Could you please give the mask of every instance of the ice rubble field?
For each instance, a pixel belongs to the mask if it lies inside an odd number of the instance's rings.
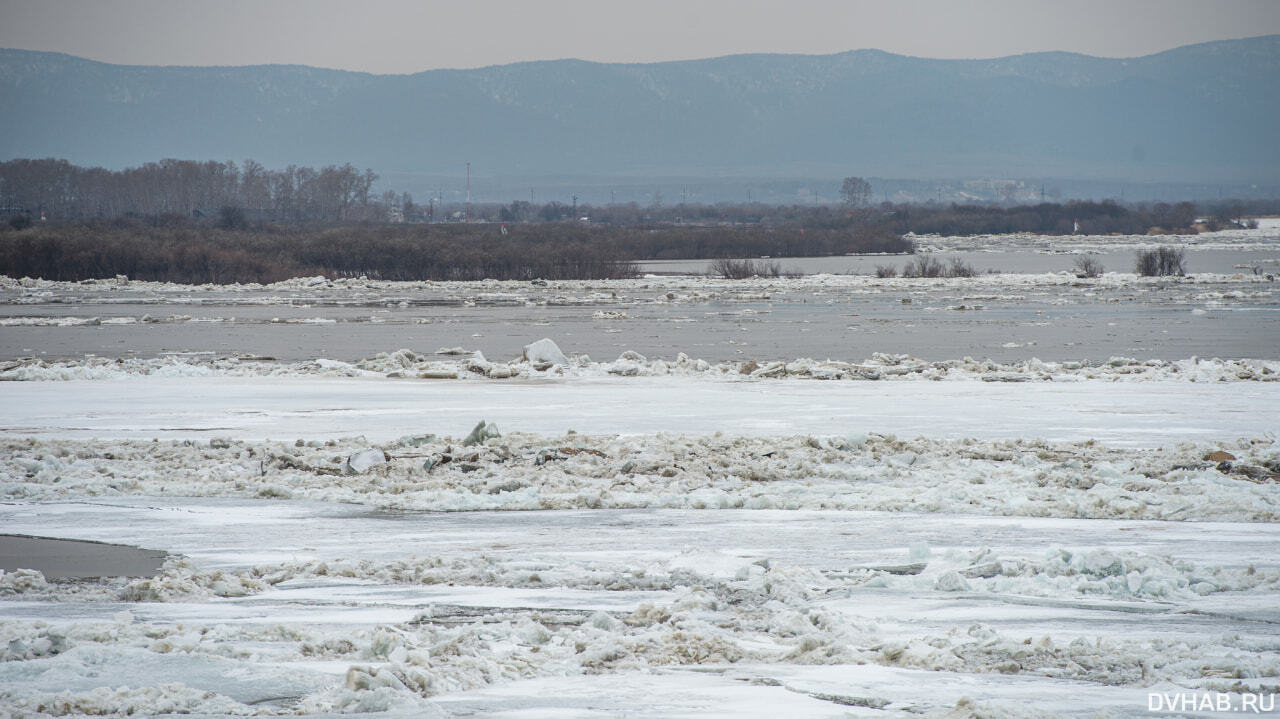
[[[5,532],[137,544],[177,554],[154,579],[49,582],[33,571],[5,573],[0,697],[18,714],[128,713],[593,716],[893,715],[1026,716],[1029,698],[1042,716],[1135,715],[1153,691],[1275,692],[1280,663],[1278,448],[1273,441],[1279,387],[1267,361],[1098,366],[1095,378],[1065,371],[1027,382],[987,382],[926,363],[881,381],[830,382],[694,368],[689,376],[648,371],[625,377],[601,368],[529,363],[504,382],[458,364],[458,380],[420,380],[404,370],[439,360],[403,352],[292,377],[219,375],[206,363],[162,362],[171,372],[113,370],[105,379],[4,383],[7,411],[0,476]],[[480,415],[498,423],[464,438]],[[925,371],[949,381],[910,381]]]
[[[50,581],[32,570],[0,574],[0,707],[15,715],[137,714],[578,717],[769,716],[1148,717],[1149,693],[1224,692],[1234,698],[1280,692],[1280,357],[1100,362],[925,361],[895,354],[864,359],[708,362],[685,356],[595,361],[536,344],[520,360],[496,361],[461,348],[398,350],[355,361],[276,362],[241,356],[14,360],[0,366],[0,526],[3,532],[139,545],[173,554],[157,577]],[[1003,291],[1057,278],[981,277],[957,291]],[[674,295],[725,291],[710,279],[661,279]],[[377,292],[476,294],[478,287],[376,287]],[[1264,279],[1242,275],[1213,283],[1269,293]],[[551,290],[579,298],[614,291],[586,284]],[[285,288],[217,289],[259,300]],[[1165,716],[1222,716],[1194,709]],[[866,281],[827,277],[799,283]]]

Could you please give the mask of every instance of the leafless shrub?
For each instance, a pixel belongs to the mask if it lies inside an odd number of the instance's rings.
[[[964,263],[959,257],[953,257],[945,271],[945,277],[973,277],[978,274],[971,264]]]
[[[1076,273],[1077,277],[1084,278],[1096,278],[1102,275],[1105,270],[1101,262],[1095,258],[1086,256],[1078,256],[1075,261]]]
[[[964,262],[959,257],[954,257],[946,264],[926,254],[918,255],[903,267],[902,276],[906,278],[962,278],[975,277],[978,273],[972,265]],[[877,266],[877,277],[892,276],[892,274],[882,275],[880,271],[892,272],[892,268],[884,268]]]
[[[722,258],[713,261],[708,268],[708,274],[728,279],[746,279],[754,276],[775,278],[783,276],[781,267],[777,262],[765,261],[757,261],[750,259],[739,259]]]
[[[1159,261],[1155,250],[1139,250],[1136,256],[1136,262],[1135,269],[1137,274],[1143,276],[1157,276],[1159,273]]]
[[[1137,251],[1136,272],[1142,276],[1185,276],[1185,249],[1166,246],[1161,246],[1154,249]]]
[[[707,270],[707,274],[711,276],[718,276],[727,279],[744,279],[749,277],[753,274],[749,270],[749,260],[736,260],[728,258],[721,258],[710,263]]]
[[[895,278],[898,274],[897,268],[892,265],[877,265],[875,269],[875,276],[878,278]]]
[[[944,267],[942,263],[928,254],[922,254],[915,257],[904,265],[901,276],[908,278],[935,278],[944,276]]]

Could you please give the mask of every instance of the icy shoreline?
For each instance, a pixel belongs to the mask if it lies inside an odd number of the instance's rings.
[[[16,295],[8,301],[17,304],[51,300],[81,304],[107,304],[139,299],[156,304],[191,303],[202,295],[223,294],[234,304],[293,304],[307,300],[323,300],[333,292],[361,299],[371,299],[362,293],[377,292],[381,302],[424,297],[496,303],[533,301],[554,304],[595,304],[617,302],[620,292],[652,292],[656,301],[683,302],[748,296],[774,292],[829,289],[878,291],[910,289],[929,290],[965,289],[980,290],[1076,287],[1086,289],[1191,287],[1213,285],[1274,287],[1276,273],[1258,272],[1242,267],[1238,273],[1195,273],[1184,276],[1143,277],[1131,272],[1108,272],[1096,278],[1083,278],[1070,271],[1035,273],[991,273],[959,278],[879,278],[875,276],[821,273],[787,278],[753,277],[734,281],[702,274],[650,275],[624,280],[537,280],[537,284],[521,280],[443,281],[398,281],[361,277],[299,277],[268,284],[247,283],[193,285],[132,279],[125,277],[70,281],[0,276],[0,291]],[[664,296],[665,291],[693,294]]]

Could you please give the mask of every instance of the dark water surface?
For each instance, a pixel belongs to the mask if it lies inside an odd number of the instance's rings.
[[[33,569],[42,572],[46,579],[115,577],[119,576],[140,577],[151,576],[157,573],[168,556],[165,552],[107,543],[17,535],[0,535],[0,569],[11,571],[18,569]]]
[[[816,359],[861,360],[877,352],[912,355],[925,359],[988,358],[1004,362],[1026,359],[1102,361],[1114,356],[1167,359],[1192,357],[1273,358],[1280,356],[1280,283],[1265,278],[1280,267],[1280,241],[1275,248],[1189,250],[1188,270],[1235,274],[1213,281],[1075,280],[1073,275],[984,276],[969,280],[874,281],[845,278],[727,282],[691,277],[545,287],[529,283],[235,288],[182,288],[160,291],[142,286],[71,285],[48,291],[0,290],[0,361],[19,358],[148,357],[189,353],[220,356],[238,353],[290,361],[324,358],[351,361],[402,348],[428,353],[447,346],[482,351],[491,361],[519,357],[522,346],[545,336],[554,339],[565,352],[607,361],[630,349],[652,358],[673,358],[680,352],[710,361]],[[950,252],[980,269],[1043,273],[1071,268],[1072,256],[1025,250]],[[784,266],[799,264],[807,273],[872,272],[876,264],[903,264],[905,256],[780,259]],[[1131,271],[1132,249],[1098,254],[1110,270]],[[706,261],[661,263],[663,271],[703,271]]]

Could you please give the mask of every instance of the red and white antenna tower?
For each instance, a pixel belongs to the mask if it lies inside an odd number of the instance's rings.
[[[466,221],[469,222],[470,218],[470,207],[471,203],[470,188],[470,164],[469,161],[466,165]]]

